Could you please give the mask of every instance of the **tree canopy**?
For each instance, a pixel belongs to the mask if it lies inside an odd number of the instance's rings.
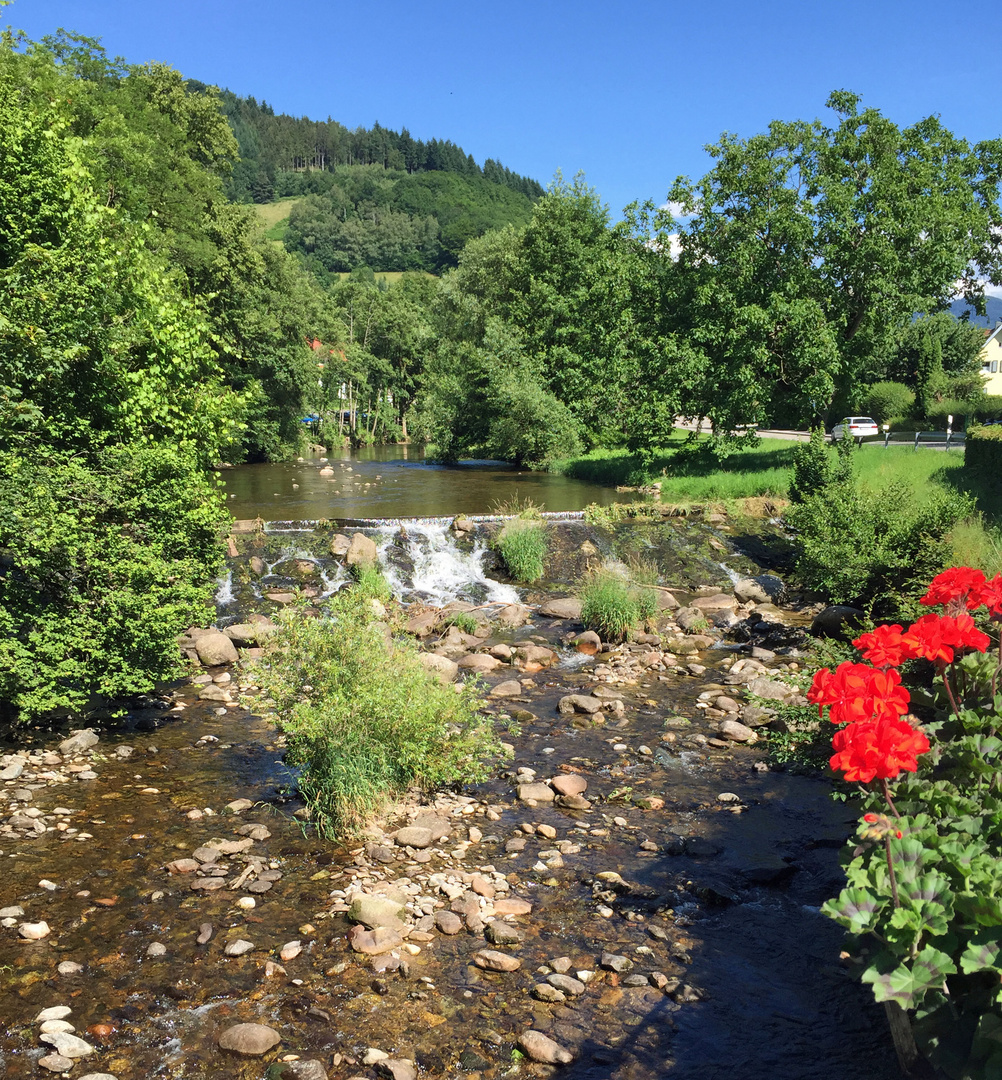
[[[969,145],[931,116],[903,130],[850,92],[838,91],[827,100],[837,122],[772,122],[767,132],[744,139],[728,134],[708,149],[716,164],[701,180],[677,179],[663,208],[633,208],[634,234],[643,245],[646,273],[639,300],[647,330],[639,392],[644,416],[637,429],[648,434],[672,414],[707,416],[717,431],[764,421],[806,422],[823,418],[840,387],[848,387],[850,399],[884,373],[901,329],[917,314],[941,311],[958,290],[976,307],[983,302],[983,283],[1002,281],[1002,256],[996,242],[1002,219],[998,204],[1002,167],[1002,140]]]

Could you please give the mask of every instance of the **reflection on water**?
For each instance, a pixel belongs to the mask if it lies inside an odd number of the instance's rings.
[[[630,498],[608,487],[555,475],[518,469],[500,462],[467,462],[454,467],[427,464],[421,447],[393,445],[331,452],[326,463],[314,458],[288,463],[243,465],[223,473],[230,512],[238,519],[292,520],[311,519],[427,517],[490,513],[500,503],[516,498],[528,499],[550,511],[580,510],[590,503],[608,504]],[[333,475],[320,476],[323,468],[333,469]]]

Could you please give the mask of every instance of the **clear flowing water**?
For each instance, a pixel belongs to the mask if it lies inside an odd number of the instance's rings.
[[[230,512],[238,519],[295,520],[421,517],[490,513],[501,501],[530,499],[547,510],[559,512],[580,510],[590,503],[605,505],[632,498],[612,488],[556,475],[517,469],[502,462],[466,462],[456,466],[428,464],[420,447],[392,445],[330,452],[325,462],[316,457],[288,463],[242,465],[223,472]],[[321,476],[324,467],[333,469],[333,476]]]

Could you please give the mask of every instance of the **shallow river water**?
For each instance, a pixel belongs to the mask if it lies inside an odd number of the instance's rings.
[[[292,814],[300,807],[275,729],[257,714],[254,695],[223,702],[198,701],[198,686],[179,687],[173,701],[137,702],[122,725],[101,729],[101,742],[79,758],[47,759],[63,734],[30,732],[5,750],[34,749],[21,775],[0,785],[0,906],[24,909],[0,928],[0,1078],[45,1076],[37,1015],[49,1006],[68,1006],[69,1022],[94,1050],[67,1070],[71,1079],[102,1072],[123,1080],[376,1078],[372,1049],[413,1065],[419,1077],[483,1079],[558,1075],[576,1080],[891,1080],[897,1072],[881,1012],[840,962],[841,934],[817,909],[841,885],[837,850],[851,828],[852,811],[832,801],[824,781],[769,770],[758,747],[710,745],[716,726],[698,704],[703,687],[722,684],[736,653],[725,642],[700,654],[700,670],[644,667],[637,645],[589,657],[568,645],[578,624],[535,614],[525,626],[496,633],[483,644],[548,645],[558,662],[522,678],[521,696],[492,704],[515,754],[493,781],[471,791],[430,794],[427,807],[449,823],[451,834],[426,850],[396,847],[388,836],[345,848],[323,841]],[[556,532],[566,574],[576,577],[594,559],[628,551],[653,553],[681,600],[756,569],[725,529],[673,522],[616,533],[575,525]],[[266,594],[304,583],[320,595],[341,580],[326,551],[330,531],[242,535],[223,590],[220,624],[281,605]],[[451,908],[466,906],[469,929],[416,933],[386,961],[352,951],[341,897],[353,882],[373,891],[389,882],[432,910],[449,910],[450,897],[437,882],[460,882]],[[457,566],[472,553],[404,526],[403,534],[370,529],[399,583],[418,570],[438,605],[469,587],[501,604],[519,593],[507,584],[462,583]],[[518,768],[586,778],[588,806],[528,805],[517,797]],[[469,916],[469,903],[491,915],[490,890],[531,904],[531,912],[507,917],[522,939],[512,946],[491,946]],[[212,843],[251,839],[246,851],[219,860],[223,889],[191,888],[210,879],[167,867]],[[282,1042],[262,1057],[243,1058],[218,1048],[220,1032],[245,1020],[274,1028]],[[601,723],[557,711],[561,696],[597,690],[623,701]],[[517,1041],[527,1029],[543,1032],[572,1054],[571,1063],[553,1066],[526,1060]],[[538,988],[552,972],[591,972],[580,994],[540,1001]],[[522,963],[512,972],[481,971],[472,960],[484,948],[502,948]],[[40,941],[22,940],[16,926],[45,919],[51,933]],[[361,501],[337,517],[387,517]],[[225,954],[237,939],[253,946],[242,956]],[[46,831],[25,831],[29,812]],[[264,577],[248,570],[255,557],[264,564]],[[225,806],[238,798],[248,804],[233,814]],[[249,502],[237,516],[260,516]],[[296,1073],[305,1060],[322,1071]],[[488,563],[476,572],[491,583]]]

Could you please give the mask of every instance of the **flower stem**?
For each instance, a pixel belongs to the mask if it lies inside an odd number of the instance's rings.
[[[891,811],[898,820],[901,820],[901,815],[897,810],[890,793],[890,789],[886,777],[882,781],[883,794],[888,805]]]
[[[948,677],[947,669],[944,667],[941,672],[943,682],[953,711],[955,716],[959,722],[959,707]]]
[[[900,907],[897,885],[890,845],[890,837],[885,835],[885,848],[886,858],[889,874],[893,905],[896,909]]]

